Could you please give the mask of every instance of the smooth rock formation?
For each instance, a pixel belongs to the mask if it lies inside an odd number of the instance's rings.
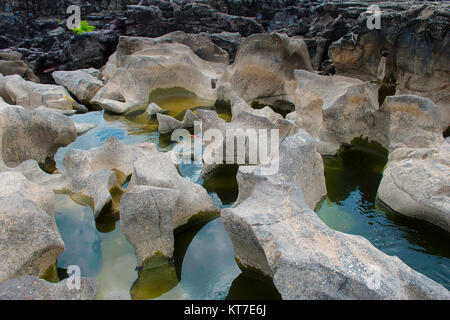
[[[201,186],[181,177],[171,159],[163,153],[156,152],[134,163],[134,169],[130,183],[121,201],[121,227],[126,237],[135,248],[139,267],[147,259],[158,253],[168,257],[173,257],[173,231],[180,227],[210,219],[218,213],[219,209],[205,189]]]
[[[147,118],[148,119],[150,120],[158,114],[163,114],[167,112],[167,111],[161,108],[155,103],[150,103],[147,108],[146,110]]]
[[[208,62],[200,58],[186,45],[175,43],[155,43],[153,39],[129,37],[121,37],[117,51],[110,59],[103,71],[106,84],[90,102],[112,113],[123,113],[133,107],[147,103],[149,93],[158,88],[166,88],[181,87],[196,93],[202,99],[213,99],[215,95],[212,86],[212,80],[217,79],[224,68],[223,64]]]
[[[393,151],[398,148],[428,148],[439,147],[444,141],[440,126],[441,120],[441,113],[439,109],[430,99],[412,95],[396,95],[387,97],[381,108],[384,118],[385,124],[379,124],[386,132],[389,143],[388,147],[389,151]]]
[[[4,76],[12,75],[16,74],[20,76],[26,80],[35,82],[39,82],[39,78],[34,74],[32,69],[28,65],[25,61],[22,60],[22,55],[18,52],[10,50],[0,50],[0,74]]]
[[[240,46],[233,65],[226,70],[217,83],[217,99],[220,100],[230,101],[232,97],[239,97],[243,99],[248,103],[256,102],[274,106],[281,110],[294,111],[293,98],[296,87],[293,70],[298,69],[313,71],[310,60],[307,47],[303,40],[291,38],[284,34],[271,33],[273,34],[261,34],[253,35],[244,40]]]
[[[69,118],[53,110],[42,107],[32,110],[27,110],[19,106],[8,105],[0,100],[0,129],[2,157],[0,157],[0,167],[14,167],[27,160],[33,159],[43,164],[52,160],[58,148],[66,146],[75,140],[77,136],[77,132],[73,121]]]
[[[29,276],[5,281],[0,284],[0,300],[94,300],[97,292],[97,281],[93,279],[81,278],[80,281],[80,290],[74,289],[69,289],[68,284],[69,279],[65,279],[58,283],[51,283],[33,276]]]
[[[269,181],[274,184],[293,183],[300,187],[303,191],[305,200],[310,209],[314,210],[317,204],[327,192],[325,184],[323,161],[319,153],[316,151],[313,139],[300,128],[296,134],[286,137],[280,146],[278,163],[277,164],[278,169],[275,175],[265,175],[260,166],[240,166],[236,177],[239,185],[239,195],[234,205],[236,206],[243,202],[252,194],[256,184],[261,181]]]
[[[21,106],[27,109],[34,109],[40,106],[63,110],[72,110],[87,111],[86,107],[77,103],[62,86],[35,83],[33,82],[27,81],[18,75],[12,75],[4,77],[0,76],[0,96],[8,103]]]
[[[215,131],[221,135],[224,139],[205,139],[205,146],[203,156],[203,165],[201,176],[205,177],[218,165],[223,163],[244,164],[254,164],[261,163],[266,156],[270,156],[269,153],[277,149],[278,145],[284,140],[286,136],[294,134],[297,129],[294,122],[285,119],[268,107],[258,110],[251,108],[242,98],[233,98],[232,115],[232,122],[227,122],[219,117],[215,111],[207,110],[198,110],[199,117],[202,121],[202,126],[203,134],[207,133],[211,134]],[[262,154],[263,152],[258,144],[267,143],[267,154]],[[238,144],[241,140],[245,142],[245,148],[238,147]],[[272,145],[272,134],[278,134],[273,138],[277,145]],[[251,146],[255,146],[257,150],[251,150]],[[227,152],[231,150],[235,151]]]
[[[121,228],[127,239],[135,249],[138,265],[141,266],[147,258],[151,257],[159,253],[166,257],[172,257],[174,248],[173,221],[175,208],[178,196],[178,192],[172,189],[149,186],[139,186],[128,187],[127,192],[122,196],[121,203]]]
[[[118,141],[116,137],[109,137],[103,142],[102,146],[88,151],[71,149],[65,156],[64,161],[63,184],[57,188],[70,193],[85,195],[89,198],[88,203],[92,208],[97,219],[103,208],[111,203],[112,199],[111,190],[114,188],[119,188],[133,172],[133,163],[139,159],[147,157],[151,154],[157,151],[155,145],[150,143],[142,143],[131,146],[127,146]]]
[[[275,184],[268,181],[256,183],[253,193],[246,200],[236,207],[222,210],[222,217],[225,227],[233,242],[237,259],[244,267],[255,268],[272,277],[275,285],[283,298],[287,300],[308,299],[450,299],[450,293],[441,285],[410,268],[396,257],[390,257],[374,247],[363,237],[345,234],[332,230],[322,222],[315,212],[309,209],[298,186],[291,184]]]
[[[161,134],[165,135],[170,133],[177,129],[183,128],[185,129],[194,127],[194,122],[200,119],[190,110],[186,110],[183,120],[184,121],[180,121],[168,115],[165,115],[161,113],[156,114],[158,122],[158,130]]]
[[[0,199],[0,282],[17,277],[28,275],[42,276],[50,267],[54,265],[59,254],[63,253],[64,245],[54,219],[54,196],[51,189],[35,184],[28,180],[20,172],[0,172],[0,179],[1,186]]]
[[[103,82],[96,77],[91,74],[95,74],[96,69],[92,68],[88,70],[64,71],[56,71],[51,74],[56,83],[64,87],[76,97],[81,103],[86,104],[90,104],[91,99],[95,96],[99,89],[103,87]]]
[[[242,169],[238,172],[239,198],[234,207],[222,210],[221,216],[226,229],[233,243],[235,255],[242,268],[256,269],[272,278],[283,299],[289,300],[304,299],[450,299],[450,293],[441,285],[413,270],[396,257],[390,257],[374,247],[363,237],[345,234],[333,230],[324,224],[311,208],[318,197],[314,189],[324,192],[323,167],[312,169],[311,160],[319,164],[320,158],[313,147],[312,141],[305,132],[300,131],[297,135],[286,138],[282,145],[286,147],[285,155],[280,158],[280,172],[273,177],[264,176],[259,166]],[[304,172],[299,176],[285,175],[293,172]]]
[[[389,147],[390,151],[388,163],[383,173],[383,177],[378,190],[378,198],[385,204],[399,213],[410,217],[426,221],[438,226],[445,230],[450,232],[450,146],[444,139],[441,133],[441,118],[439,108],[427,98],[409,95],[388,97],[382,107],[386,119],[389,138]]]

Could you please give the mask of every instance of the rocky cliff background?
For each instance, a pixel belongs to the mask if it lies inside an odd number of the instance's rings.
[[[154,37],[175,31],[207,35],[216,44],[228,52],[232,63],[238,47],[243,38],[255,33],[272,32],[286,32],[289,36],[303,38],[307,43],[313,67],[325,74],[335,73],[380,82],[388,95],[397,90],[404,92],[417,92],[432,99],[436,104],[448,104],[450,71],[448,61],[450,55],[449,36],[450,2],[446,1],[308,1],[282,0],[278,1],[258,0],[188,0],[86,0],[59,1],[51,0],[1,0],[0,5],[0,49],[10,48],[21,53],[32,69],[44,82],[52,82],[48,72],[56,70],[72,70],[90,67],[101,68],[116,48],[120,35]],[[72,4],[80,5],[82,18],[98,29],[94,32],[78,35],[66,28],[67,7]],[[377,4],[382,10],[380,30],[368,30],[366,10],[371,4]]]

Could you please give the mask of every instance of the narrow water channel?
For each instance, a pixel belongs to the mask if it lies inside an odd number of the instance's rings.
[[[68,195],[56,194],[56,222],[65,243],[65,250],[59,257],[57,262],[58,280],[65,278],[65,269],[71,265],[79,266],[83,277],[96,278],[99,283],[97,299],[280,299],[279,294],[272,282],[247,272],[241,272],[235,261],[233,247],[220,218],[182,231],[175,234],[174,263],[162,263],[155,268],[137,271],[134,249],[121,231],[119,218],[95,221],[91,208],[77,204]],[[122,116],[110,115],[103,112],[92,112],[71,117],[75,122],[96,124],[97,126],[66,147],[59,149],[55,157],[57,167],[61,172],[64,155],[71,149],[80,149],[87,150],[100,146],[107,137],[115,135],[122,143],[133,144],[144,142],[155,143],[159,151],[168,151],[174,145],[170,140],[158,134],[156,120],[148,121],[143,113],[146,109],[139,108]],[[223,166],[206,181],[198,180],[202,168],[197,165],[182,165],[179,170],[185,178],[204,185],[210,194],[220,207],[231,206],[237,197],[236,166]],[[207,102],[194,96],[181,93],[169,96],[164,92],[157,92],[155,100],[162,108],[170,110],[169,114],[180,118],[185,110],[208,106]],[[222,113],[221,117],[229,120],[229,113]]]
[[[376,247],[389,255],[395,255],[412,268],[450,289],[450,236],[442,230],[423,222],[412,220],[396,213],[381,205],[376,199],[377,191],[387,159],[387,152],[378,146],[361,141],[357,144],[341,148],[337,155],[323,157],[328,196],[315,208],[319,216],[329,227],[342,232],[363,236],[367,239]]]

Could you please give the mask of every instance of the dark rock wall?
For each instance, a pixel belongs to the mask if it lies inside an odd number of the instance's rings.
[[[436,11],[422,14],[424,1],[349,1],[241,0],[62,0],[0,0],[0,49],[10,47],[21,52],[32,68],[39,74],[52,69],[76,69],[88,66],[101,66],[114,50],[120,35],[155,37],[178,30],[190,33],[205,33],[217,44],[229,52],[232,62],[241,36],[246,37],[255,33],[278,31],[306,39],[314,68],[328,74],[335,69],[338,73],[375,79],[382,54],[387,54],[387,73],[399,78],[399,74],[428,75],[435,73],[448,72],[448,45],[449,7],[444,0]],[[88,36],[84,35],[77,36],[65,27],[66,9],[71,3],[81,6],[82,19],[97,27],[97,31]],[[374,2],[383,9],[382,30],[367,30],[365,18],[361,15]],[[413,87],[418,85],[413,81]]]

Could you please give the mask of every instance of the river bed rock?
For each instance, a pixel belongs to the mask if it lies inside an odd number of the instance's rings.
[[[0,172],[2,186],[0,194],[1,211],[0,218],[0,250],[1,254],[0,265],[0,282],[17,277],[28,275],[42,276],[50,267],[54,265],[58,256],[64,249],[64,243],[61,238],[54,219],[54,196],[51,189],[35,184],[28,180],[20,172]]]
[[[57,148],[66,146],[75,140],[77,136],[76,129],[74,123],[70,118],[52,110],[44,107],[40,107],[33,110],[27,110],[19,106],[12,106],[0,100],[0,129],[2,156],[0,159],[0,166],[14,167],[27,160],[33,159],[42,164],[53,161],[53,157],[57,151]]]
[[[411,95],[389,96],[381,107],[386,117],[390,151],[388,164],[385,168],[378,192],[378,198],[385,204],[395,211],[406,216],[426,221],[440,227],[446,231],[450,231],[450,161],[450,147],[441,134],[441,117],[439,108],[429,99]]]
[[[121,37],[117,51],[110,59],[103,71],[106,82],[104,87],[99,90],[91,102],[112,113],[123,113],[133,107],[148,103],[149,93],[158,88],[167,88],[180,87],[196,93],[201,98],[209,100],[213,99],[215,95],[212,86],[212,81],[218,78],[224,67],[224,64],[208,62],[198,57],[189,46],[177,43],[159,43],[147,38]]]
[[[19,105],[27,109],[34,109],[41,106],[63,110],[72,110],[87,111],[86,107],[76,102],[65,89],[61,86],[45,84],[41,84],[27,81],[18,75],[11,75],[6,77],[0,76],[0,96],[7,102],[15,105]]]
[[[271,33],[273,34],[261,34],[253,35],[245,39],[240,46],[233,64],[226,70],[217,83],[217,100],[230,101],[232,97],[239,97],[249,104],[256,102],[262,104],[271,105],[281,110],[293,111],[295,107],[292,100],[296,87],[293,70],[302,69],[313,71],[306,44],[300,39],[289,38],[286,34]]]
[[[91,70],[62,71],[56,71],[51,74],[53,78],[57,84],[63,86],[75,96],[81,103],[86,104],[90,104],[91,99],[95,96],[99,89],[103,87],[103,82],[96,77],[91,74],[95,74],[96,69],[91,68]]]
[[[173,232],[178,228],[190,225],[210,219],[218,214],[219,209],[203,187],[180,176],[170,157],[162,153],[156,152],[149,156],[134,162],[134,169],[129,186],[122,198],[121,205],[121,227],[126,237],[134,247],[138,258],[138,265],[141,266],[145,260],[157,254],[161,254],[166,257],[172,257],[174,247]]]
[[[291,300],[304,299],[449,299],[450,294],[444,287],[412,269],[395,257],[390,257],[374,247],[363,237],[345,234],[330,229],[310,208],[311,193],[306,200],[301,188],[309,189],[311,182],[305,181],[301,187],[292,179],[280,177],[267,178],[262,175],[245,176],[246,171],[256,173],[262,169],[256,168],[243,170],[238,175],[240,199],[234,207],[222,210],[222,220],[233,243],[237,260],[243,268],[255,269],[272,278],[283,299]],[[293,167],[292,157],[281,157],[282,162],[286,161],[286,169]],[[295,140],[295,136],[287,137],[286,141]],[[308,162],[295,165],[308,167]]]

